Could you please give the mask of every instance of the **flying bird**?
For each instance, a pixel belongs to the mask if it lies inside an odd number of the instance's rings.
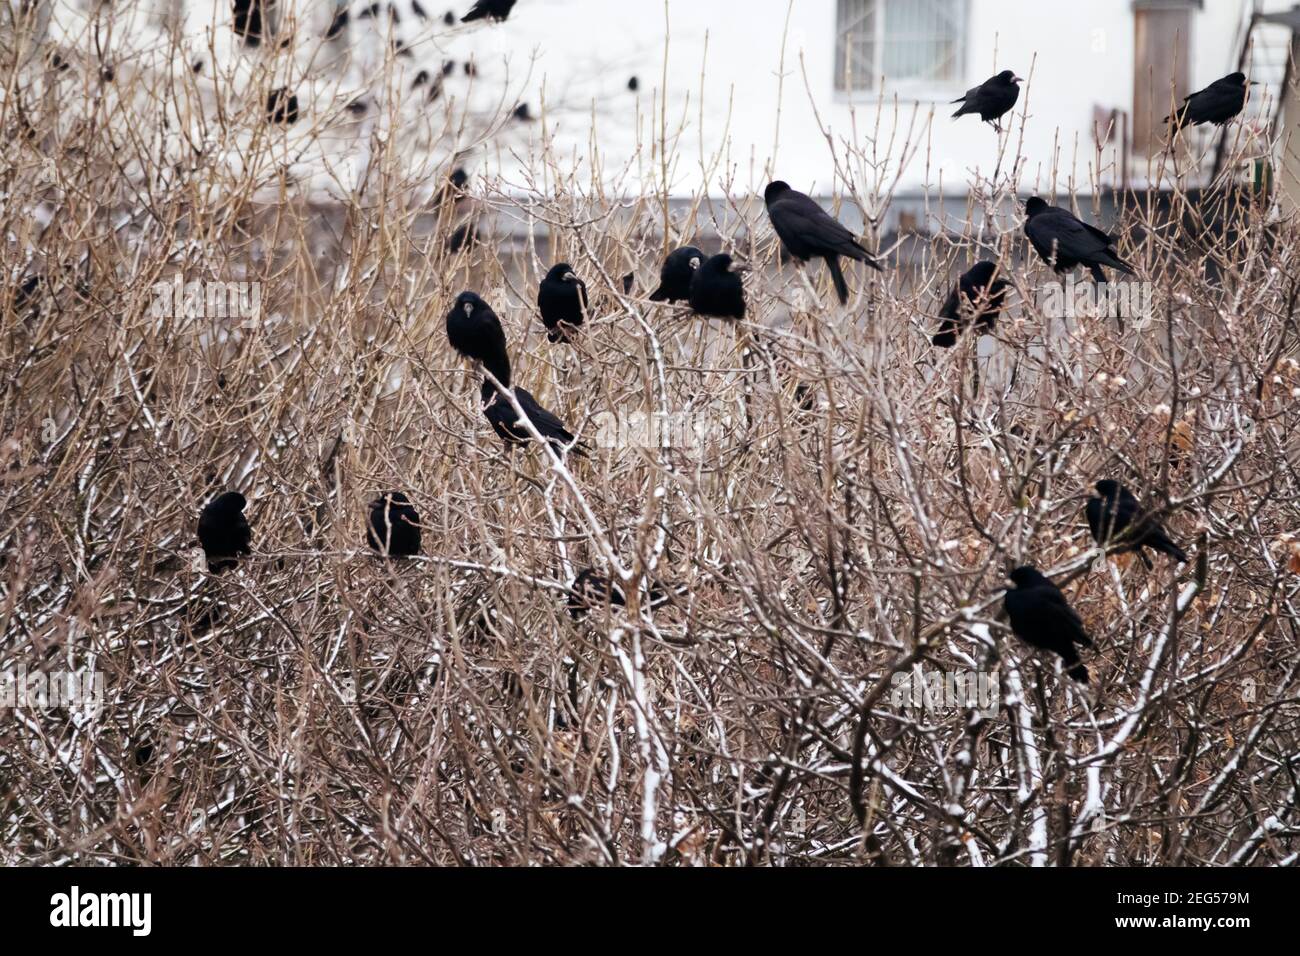
[[[863,262],[877,270],[881,268],[855,239],[852,233],[832,217],[807,195],[792,189],[786,182],[774,181],[767,186],[764,194],[766,207],[773,226],[788,254],[803,263],[813,258],[822,258],[827,262],[841,304],[848,303],[849,290],[839,263],[840,256]]]
[[[517,0],[478,0],[466,15],[461,18],[462,23],[471,22],[477,20],[486,19],[497,22],[501,22],[506,20]]]
[[[1176,131],[1191,125],[1207,124],[1224,125],[1239,114],[1244,107],[1249,84],[1243,72],[1235,72],[1216,81],[1204,89],[1191,94],[1185,98],[1182,105],[1172,114],[1165,119],[1165,123],[1172,123]]]
[[[519,385],[511,389],[516,400],[535,429],[552,447],[558,456],[571,449],[580,456],[586,456],[586,449],[576,442],[576,438],[563,424],[557,416],[542,407],[528,390]],[[481,387],[481,398],[483,411],[492,428],[508,447],[529,444],[534,437],[520,421],[518,414],[508,399],[489,381],[485,380]]]
[[[1104,283],[1108,280],[1101,266],[1107,266],[1128,275],[1133,275],[1133,268],[1118,256],[1112,247],[1118,239],[1080,220],[1067,210],[1051,206],[1039,197],[1031,197],[1026,203],[1027,218],[1024,229],[1031,244],[1045,262],[1053,264],[1057,273],[1069,272],[1080,265],[1086,266],[1097,283]]]
[[[381,554],[389,557],[401,558],[419,555],[421,546],[421,532],[419,515],[406,495],[399,491],[391,491],[383,494],[371,503],[367,523],[367,542],[370,547]]]
[[[1015,106],[1020,93],[1019,84],[1024,81],[1011,70],[1005,70],[968,91],[962,97],[951,102],[955,104],[962,104],[952,116],[956,118],[969,114],[978,114],[984,122],[990,123],[1000,132],[999,120]]]
[[[672,302],[689,300],[691,283],[696,271],[704,261],[705,257],[701,250],[693,246],[686,246],[674,250],[665,258],[660,274],[660,283],[657,289],[649,295],[649,300],[657,302]]]
[[[979,330],[991,332],[1003,307],[1009,282],[997,276],[998,264],[988,261],[981,261],[962,275],[938,314],[944,320],[932,340],[935,346],[949,348],[956,344],[959,332],[973,319]]]
[[[1097,496],[1089,497],[1085,506],[1085,512],[1092,536],[1099,545],[1105,546],[1112,543],[1122,543],[1127,546],[1122,550],[1136,552],[1149,570],[1153,564],[1143,550],[1148,548],[1171,557],[1180,563],[1188,561],[1186,553],[1172,541],[1159,521],[1153,517],[1143,515],[1137,498],[1117,481],[1107,479],[1096,482]]]
[[[718,254],[703,262],[695,272],[689,289],[689,304],[696,313],[703,316],[734,319],[743,319],[745,315],[744,289],[741,275],[747,267],[735,264],[731,256],[726,254]]]
[[[214,499],[201,510],[198,525],[198,537],[204,551],[209,571],[216,574],[235,569],[238,565],[240,556],[251,555],[251,528],[243,512],[247,503],[245,497],[237,492],[225,492]]]
[[[1074,645],[1091,648],[1092,643],[1085,631],[1081,619],[1070,606],[1059,588],[1032,566],[1022,566],[1012,571],[1009,576],[1015,587],[1006,592],[1004,603],[1013,632],[1028,644],[1038,649],[1052,651],[1063,659],[1070,677],[1081,683],[1088,684],[1089,677],[1087,669],[1081,662]]]
[[[509,385],[511,374],[505,336],[500,320],[488,304],[474,292],[466,291],[460,294],[446,317],[448,339],[454,350],[466,358],[481,362],[494,377],[504,385]]]
[[[547,330],[547,337],[550,342],[568,342],[567,327],[577,327],[583,324],[588,304],[587,290],[583,281],[576,276],[568,263],[559,263],[552,267],[540,283],[537,301],[543,323]]]

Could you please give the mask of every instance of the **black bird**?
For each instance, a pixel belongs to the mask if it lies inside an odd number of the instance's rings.
[[[498,317],[488,304],[474,292],[466,291],[460,294],[446,317],[448,339],[454,350],[466,358],[481,362],[494,377],[504,385],[509,385],[511,375],[504,331]]]
[[[1167,555],[1182,563],[1188,560],[1186,553],[1172,541],[1159,521],[1152,517],[1142,515],[1138,499],[1117,481],[1106,479],[1094,484],[1099,496],[1089,497],[1085,507],[1086,516],[1094,541],[1103,546],[1113,543],[1125,543],[1124,550],[1136,552],[1148,569],[1153,566],[1143,549],[1148,548]]]
[[[1012,571],[1009,577],[1016,587],[1007,591],[1004,602],[1013,632],[1031,646],[1056,653],[1063,659],[1070,677],[1081,683],[1088,683],[1089,675],[1074,646],[1091,647],[1092,643],[1085,631],[1081,619],[1070,606],[1061,590],[1032,566],[1023,566]]]
[[[288,89],[283,87],[271,90],[268,94],[267,103],[267,112],[269,122],[286,125],[291,125],[299,119],[299,103],[296,94],[292,94]]]
[[[421,20],[427,20],[428,16],[426,12],[418,1],[419,0],[411,0],[411,8],[413,13]]]
[[[233,26],[234,32],[242,38],[246,45],[254,47],[259,45],[263,37],[263,0],[232,0]]]
[[[460,19],[462,23],[483,19],[501,22],[506,20],[515,4],[515,0],[478,0],[467,14]]]
[[[1000,277],[994,278],[998,270],[997,264],[989,261],[981,261],[962,275],[938,314],[944,320],[932,340],[934,345],[945,348],[955,345],[960,330],[968,324],[973,317],[980,331],[992,331],[1003,307],[1009,282]]]
[[[584,457],[587,453],[583,446],[576,443],[576,438],[563,424],[558,417],[541,406],[530,392],[520,385],[511,389],[518,403],[536,430],[553,448],[560,456],[569,449]],[[509,446],[526,445],[533,440],[532,435],[520,421],[517,413],[511,404],[490,381],[485,380],[480,388],[483,411],[496,434]]]
[[[457,227],[449,237],[447,241],[447,248],[450,253],[456,254],[470,247],[478,242],[478,235],[476,227],[471,223],[466,222]]]
[[[685,246],[675,250],[666,257],[661,269],[659,287],[649,295],[649,300],[658,302],[665,301],[672,302],[689,300],[691,283],[696,271],[704,261],[704,253],[694,246]]]
[[[517,120],[523,122],[531,122],[533,118],[531,112],[530,108],[528,103],[521,103],[514,111],[512,115]]]
[[[1000,132],[999,120],[1015,106],[1020,93],[1019,84],[1023,80],[1010,70],[1005,70],[987,80],[982,84],[967,91],[964,96],[951,102],[963,104],[953,115],[953,119],[969,114],[979,114],[982,121],[993,124],[994,128]]]
[[[639,88],[639,81],[636,75],[630,77],[627,83],[627,88],[629,91],[636,92]]]
[[[818,257],[825,259],[841,303],[848,303],[849,290],[839,263],[840,256],[863,262],[877,270],[881,268],[855,239],[852,233],[832,217],[807,195],[792,189],[786,182],[774,181],[765,188],[765,204],[774,228],[788,254],[802,263]]]
[[[214,499],[201,510],[198,525],[198,536],[206,558],[209,571],[216,574],[237,568],[240,556],[251,554],[251,528],[243,512],[247,502],[244,496],[237,492],[225,492]]]
[[[547,337],[550,342],[569,342],[565,326],[575,328],[583,324],[588,305],[586,285],[575,275],[570,264],[560,263],[553,266],[540,283],[537,301],[543,323],[547,330]]]
[[[335,9],[325,35],[327,39],[334,39],[343,33],[346,29],[348,25],[350,17],[348,7],[342,6]]]
[[[732,256],[725,254],[718,254],[704,261],[694,273],[689,290],[689,304],[696,313],[703,316],[734,319],[743,319],[745,315],[744,289],[740,273],[746,271],[747,267],[733,264]]]
[[[571,586],[568,601],[568,611],[576,621],[590,611],[608,605],[621,607],[626,606],[625,595],[620,585],[611,583],[609,578],[592,568],[584,568],[578,572]],[[650,607],[655,608],[669,601],[669,595],[663,585],[656,581],[649,584]]]
[[[1239,114],[1244,106],[1248,88],[1245,75],[1240,72],[1235,72],[1214,82],[1204,89],[1191,94],[1185,98],[1183,103],[1175,112],[1165,119],[1165,123],[1172,123],[1176,131],[1190,125],[1216,124],[1224,125]]]
[[[1134,274],[1131,266],[1119,257],[1111,247],[1116,242],[1116,238],[1080,220],[1067,210],[1051,206],[1039,197],[1031,197],[1026,204],[1027,218],[1024,229],[1031,244],[1045,262],[1054,263],[1056,273],[1069,272],[1081,264],[1089,268],[1096,283],[1106,283],[1106,275],[1100,266],[1107,266],[1129,275]]]
[[[398,490],[382,494],[371,503],[367,523],[367,543],[374,550],[389,557],[407,557],[419,555],[421,546],[420,517],[406,495]]]

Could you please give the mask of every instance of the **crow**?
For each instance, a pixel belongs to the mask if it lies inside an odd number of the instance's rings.
[[[774,181],[767,186],[764,194],[766,207],[773,226],[787,253],[803,263],[819,256],[827,262],[841,304],[847,303],[849,291],[839,263],[840,256],[863,262],[878,270],[882,269],[855,239],[851,232],[827,213],[810,197],[793,189],[786,182]]]
[[[268,122],[285,125],[291,125],[298,121],[299,115],[299,102],[296,94],[292,94],[287,88],[280,87],[272,90],[268,93],[267,106]]]
[[[536,430],[553,448],[559,456],[570,449],[580,456],[586,456],[587,451],[555,415],[542,407],[528,390],[520,386],[511,389],[516,400]],[[508,447],[529,444],[533,439],[531,433],[520,423],[518,414],[513,406],[490,381],[485,380],[481,387],[481,398],[483,411],[492,428]]]
[[[547,330],[547,337],[550,342],[568,342],[567,327],[577,327],[583,324],[588,304],[587,287],[574,273],[571,266],[566,263],[559,263],[552,267],[540,283],[537,301],[543,323]]]
[[[1070,677],[1081,683],[1088,684],[1089,677],[1087,669],[1081,662],[1074,645],[1091,647],[1092,643],[1085,631],[1081,620],[1058,587],[1032,566],[1022,566],[1010,572],[1010,578],[1015,587],[1006,592],[1004,603],[1013,632],[1030,646],[1056,653],[1063,659]]]
[[[619,584],[612,584],[609,578],[592,568],[584,568],[578,572],[570,588],[568,608],[570,614],[576,621],[590,611],[606,605],[624,607],[626,603],[624,592]],[[669,601],[669,594],[660,582],[652,581],[649,585],[650,608],[658,607]]]
[[[995,129],[1000,132],[999,119],[1015,107],[1020,91],[1018,84],[1024,81],[1011,70],[1005,70],[978,86],[967,91],[964,96],[951,102],[963,104],[952,116],[956,118],[969,114],[979,114],[982,120],[993,125]]]
[[[385,493],[371,502],[367,523],[367,543],[374,550],[388,557],[401,558],[419,555],[421,547],[420,517],[406,495],[398,490]]]
[[[501,22],[506,20],[517,0],[478,0],[467,14],[460,19],[462,23],[483,19]]]
[[[695,246],[686,246],[674,250],[665,259],[660,272],[660,283],[657,289],[649,295],[649,300],[657,302],[672,302],[689,300],[691,282],[696,271],[704,261],[704,254]]]
[[[1172,123],[1175,130],[1180,130],[1190,125],[1200,125],[1207,124],[1224,125],[1239,114],[1244,107],[1248,86],[1245,75],[1240,72],[1235,72],[1214,82],[1204,89],[1189,95],[1175,112],[1165,119],[1166,124]]]
[[[741,275],[748,267],[734,264],[731,255],[718,254],[705,261],[695,272],[690,285],[689,304],[696,313],[705,316],[721,318],[743,319],[745,315],[744,289]]]
[[[1148,569],[1154,567],[1143,549],[1148,548],[1167,555],[1182,563],[1188,561],[1188,556],[1169,536],[1158,520],[1141,514],[1140,504],[1134,495],[1117,481],[1106,479],[1094,484],[1099,496],[1088,497],[1085,512],[1092,536],[1099,545],[1105,546],[1112,543],[1122,543],[1127,546],[1122,550],[1136,552]]]
[[[1129,275],[1134,274],[1131,266],[1120,258],[1111,247],[1118,239],[1083,222],[1067,210],[1049,205],[1039,197],[1031,197],[1026,204],[1027,218],[1024,229],[1031,244],[1045,262],[1053,264],[1057,273],[1069,272],[1081,264],[1087,266],[1096,282],[1103,283],[1107,282],[1102,264]]]
[[[991,332],[1003,307],[1009,283],[1001,277],[995,278],[999,265],[989,261],[980,261],[963,275],[945,302],[939,314],[944,321],[932,339],[934,346],[948,348],[955,345],[959,332],[973,317],[979,330]]]
[[[244,40],[245,44],[251,47],[257,47],[263,38],[263,17],[262,0],[232,0],[233,21],[232,25],[234,32]]]
[[[239,562],[239,557],[251,554],[251,528],[243,512],[247,503],[245,497],[237,492],[225,492],[214,499],[202,509],[198,523],[198,537],[205,554],[209,572],[216,574],[235,569]]]
[[[446,318],[448,339],[454,350],[466,358],[483,363],[484,367],[503,385],[509,385],[511,373],[504,332],[499,319],[489,305],[474,292],[467,291],[460,294]]]

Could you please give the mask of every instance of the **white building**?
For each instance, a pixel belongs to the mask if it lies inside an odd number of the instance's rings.
[[[335,0],[268,0],[268,28],[289,39],[249,49],[231,30],[230,3],[210,0],[144,0],[132,7],[133,24],[109,38],[125,48],[157,43],[169,24],[181,31],[190,59],[213,58],[228,88],[257,84],[256,62],[283,58],[275,81],[299,92],[307,122],[286,133],[286,153],[300,185],[313,198],[355,189],[377,128],[416,172],[455,162],[521,193],[546,186],[535,177],[542,161],[583,190],[598,180],[616,192],[665,191],[675,200],[752,194],[774,177],[819,195],[892,189],[891,210],[906,210],[923,200],[964,198],[972,183],[998,178],[1019,193],[1090,193],[1113,186],[1145,184],[1160,125],[1174,99],[1236,69],[1251,35],[1258,48],[1251,74],[1264,77],[1249,109],[1272,119],[1271,103],[1281,92],[1289,30],[1250,29],[1253,14],[1290,7],[1260,0],[595,0],[519,0],[507,23],[446,26],[444,13],[463,13],[470,0],[419,0],[420,17],[409,0],[352,0],[348,28],[331,41],[322,40],[336,11]],[[975,116],[952,120],[950,101],[1002,68],[1027,78],[1001,156],[998,135]],[[535,122],[505,124],[489,139],[479,127],[434,122],[416,76],[443,76],[440,107],[487,115],[526,102]],[[62,46],[92,50],[88,25],[100,6],[87,0],[59,0],[50,34]],[[397,115],[363,119],[339,109],[344,102],[383,101],[381,76],[398,101]],[[1194,143],[1209,170],[1216,150],[1212,132],[1200,131]],[[1018,153],[1025,163],[1013,172],[1009,159]],[[662,163],[661,141],[667,141],[670,163]]]

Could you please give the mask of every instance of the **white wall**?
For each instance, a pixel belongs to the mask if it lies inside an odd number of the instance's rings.
[[[668,0],[668,91],[670,126],[684,117],[683,155],[673,180],[674,193],[691,194],[707,184],[710,193],[722,193],[727,170],[734,170],[733,190],[762,188],[768,167],[798,187],[825,193],[833,188],[834,166],[813,110],[814,104],[833,136],[863,144],[876,122],[878,102],[860,95],[851,103],[833,92],[835,1],[825,0]],[[947,101],[1001,69],[1009,67],[1032,80],[1016,111],[1030,107],[1021,147],[1019,118],[1011,145],[1027,157],[1021,190],[1073,185],[1087,193],[1097,164],[1091,135],[1094,105],[1131,109],[1133,86],[1133,19],[1130,0],[972,0],[966,79],[940,101],[919,104],[915,130],[922,148],[901,179],[902,193],[942,185],[957,192],[975,171],[990,176],[997,161],[997,137],[975,117],[952,121]],[[518,70],[535,51],[534,78],[548,87],[557,115],[559,154],[586,153],[592,132],[591,99],[600,100],[594,131],[610,168],[657,132],[647,112],[657,103],[665,48],[664,3],[599,0],[521,0],[507,25],[470,38],[480,56],[510,57]],[[1197,88],[1233,69],[1235,32],[1246,0],[1208,0],[1195,21],[1193,79]],[[779,145],[774,146],[782,28],[789,9],[790,25],[785,44],[786,73]],[[699,161],[700,154],[724,157],[722,168],[706,175]],[[620,92],[629,74],[641,79],[639,98]],[[900,104],[901,128],[910,124],[914,104]],[[1053,183],[1052,163],[1058,163],[1058,183]],[[1111,157],[1103,157],[1102,168],[1112,170]]]

